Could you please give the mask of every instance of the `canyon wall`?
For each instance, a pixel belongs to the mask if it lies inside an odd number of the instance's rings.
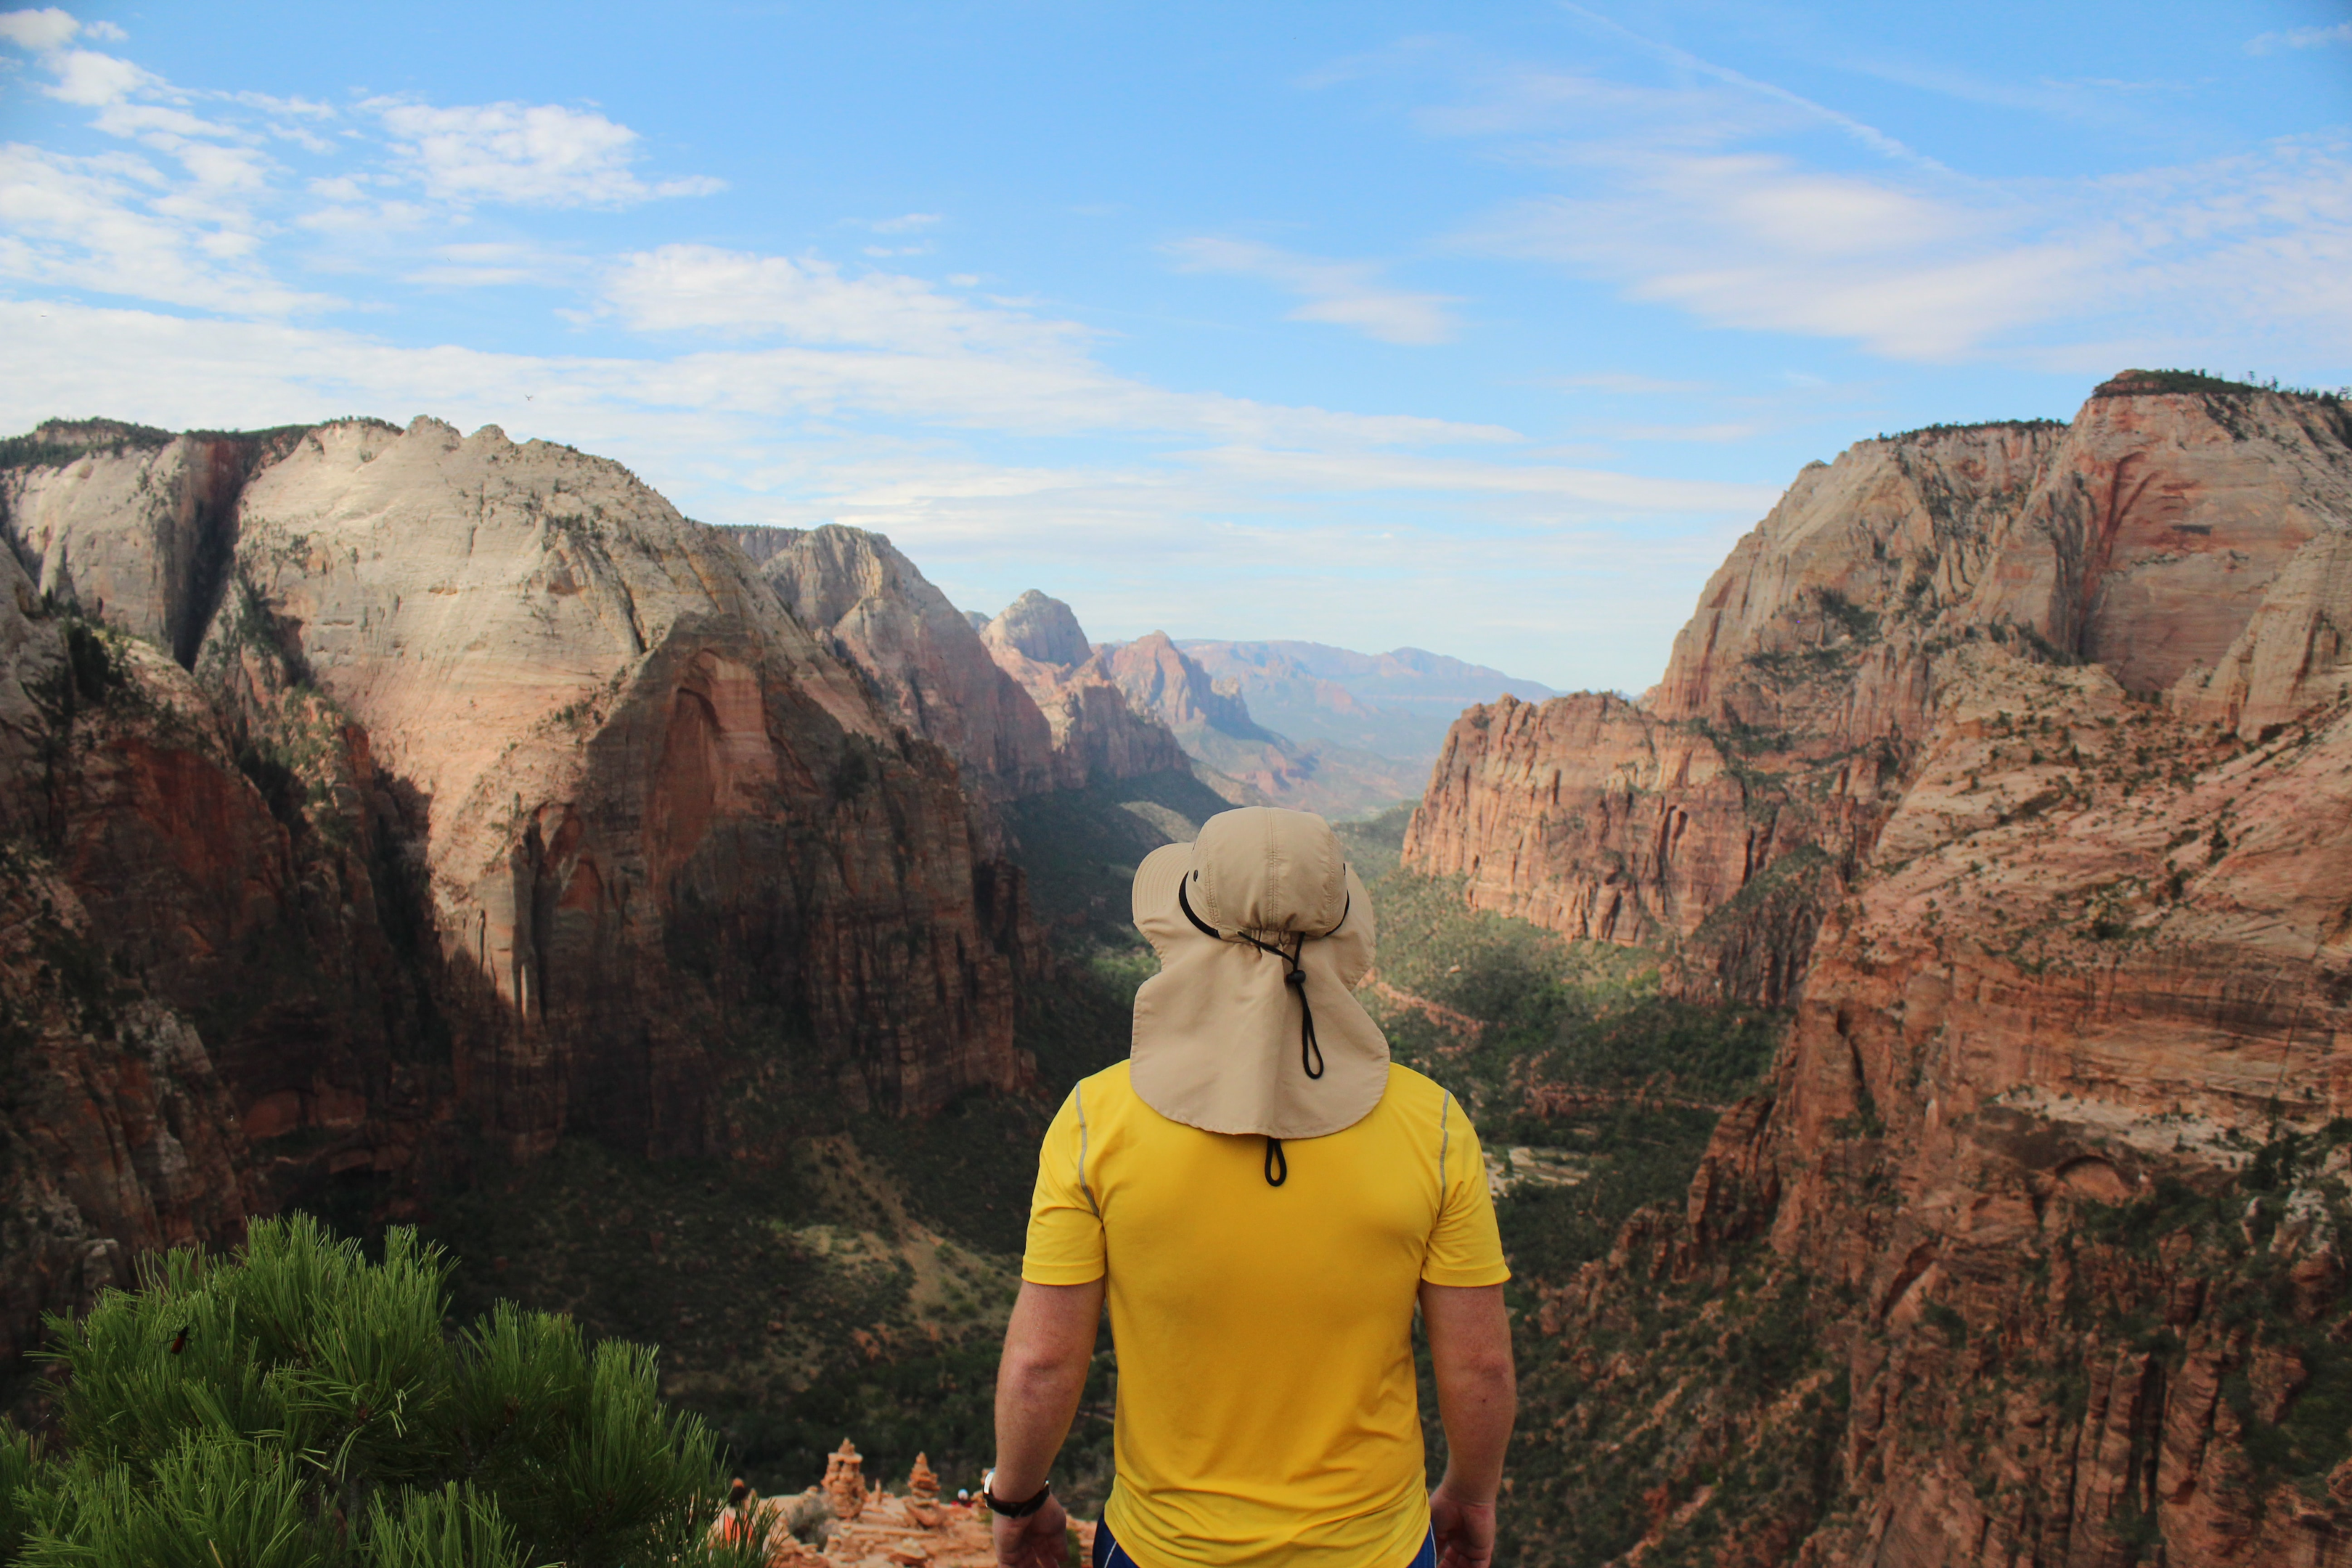
[[[1661,684],[1639,708],[1596,697],[1474,710],[1458,724],[1408,846],[1418,865],[1465,876],[1471,899],[1600,939],[1679,943],[1684,984],[1792,1005],[1793,1026],[1766,1090],[1724,1119],[1681,1213],[1638,1217],[1610,1258],[1545,1294],[1539,1326],[1562,1344],[1570,1413],[1532,1443],[1612,1458],[1628,1498],[1609,1551],[1651,1562],[2127,1565],[2352,1563],[2352,1335],[2342,1249],[2352,1145],[2352,699],[2340,630],[2352,617],[2352,421],[2336,400],[2128,374],[2103,387],[2070,426],[1940,430],[1867,443],[1805,474],[1711,582]]]
[[[1031,590],[992,623],[960,612],[883,536],[834,524],[815,531],[730,530],[761,559],[760,571],[798,622],[824,637],[869,680],[903,726],[947,749],[986,798],[997,803],[1187,765],[1172,735],[1150,713],[1132,708],[1090,660],[1091,650],[1068,606]]]
[[[107,1145],[120,1179],[51,1230],[132,1250],[180,1237],[216,1237],[294,1194],[394,1215],[483,1152],[530,1160],[573,1128],[644,1153],[773,1156],[809,1095],[896,1113],[925,1113],[969,1089],[1025,1080],[1012,1038],[1015,973],[1038,959],[1016,869],[995,850],[984,797],[941,743],[907,727],[866,677],[794,620],[738,546],[679,514],[614,463],[420,419],[404,429],[361,420],[259,437],[178,437],[105,427],[46,427],[0,477],[14,584],[0,636],[0,801],[29,886],[54,888],[8,925],[10,1019],[39,1043],[8,1057],[6,1214],[38,1210],[37,1149]],[[32,1313],[103,1281],[11,1233],[3,1277],[31,1258],[47,1286],[0,1300],[0,1334],[21,1345]],[[180,1154],[145,1156],[164,1130],[202,1174],[181,1178]],[[88,1005],[56,1001],[87,970]]]
[[[2164,394],[2128,374],[2101,388],[2072,423],[1940,428],[1857,444],[1832,465],[1811,464],[1710,580],[1658,686],[1637,706],[1587,696],[1471,708],[1450,733],[1406,839],[1407,863],[1430,874],[1463,876],[1473,905],[1523,915],[1576,937],[1683,946],[1683,984],[1733,994],[1810,948],[1811,921],[1868,857],[1932,724],[1954,649],[1986,641],[2044,660],[2098,662],[2126,689],[2256,731],[2347,685],[2347,647],[2327,598],[2352,568],[2343,521],[2352,513],[2343,415],[2333,404],[2260,393]],[[1811,914],[1742,893],[1783,858],[1801,850],[1828,865]],[[1759,930],[1750,909],[1768,901],[1800,922]],[[1777,945],[1783,961],[1757,968],[1746,957]]]

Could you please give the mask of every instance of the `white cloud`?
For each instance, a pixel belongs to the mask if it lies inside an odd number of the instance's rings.
[[[1304,257],[1256,242],[1198,237],[1169,247],[1186,269],[1259,277],[1305,300],[1288,313],[1288,319],[1346,326],[1382,342],[1423,346],[1453,341],[1459,328],[1449,308],[1458,301],[1448,296],[1404,291],[1383,286],[1377,264]]]
[[[73,104],[97,107],[115,104],[133,92],[158,85],[159,79],[128,60],[94,51],[76,49],[50,57],[47,61],[58,79],[47,91],[52,96]]]
[[[711,194],[723,183],[704,176],[648,183],[634,173],[638,133],[592,110],[509,102],[442,108],[410,102],[377,100],[369,105],[395,139],[394,149],[432,198],[461,205],[488,201],[522,205],[619,207],[661,197]]]
[[[45,52],[59,48],[71,40],[81,28],[76,18],[58,7],[0,12],[0,39],[27,51]],[[92,29],[95,37],[120,37],[119,28],[102,35]]]
[[[245,230],[222,226],[203,202],[174,190],[154,167],[131,153],[76,158],[22,144],[0,145],[0,276],[28,282],[110,293],[194,308],[270,314],[320,306],[331,301],[286,288],[245,258],[253,247]]]
[[[2277,142],[2249,156],[2119,178],[1987,185],[1905,173],[1825,174],[1780,154],[1592,145],[1555,152],[1552,163],[1580,191],[1518,203],[1463,238],[1471,250],[1556,262],[1717,325],[1853,340],[1887,357],[1925,362],[2047,348],[2053,332],[2097,338],[2108,353],[2119,331],[2148,353],[2261,331],[2294,334],[2337,353],[2352,348],[2352,307],[2341,279],[2352,246],[2352,151],[2332,138]]]
[[[981,305],[939,292],[927,279],[878,270],[845,277],[835,264],[817,257],[792,258],[685,244],[623,256],[605,282],[604,300],[629,325],[642,331],[700,331],[730,337],[781,336],[805,343],[846,344],[939,354],[1006,353],[1024,358],[1053,358],[1076,353],[1089,334],[1073,323],[1041,320],[1024,311]]]
[[[941,215],[923,213],[909,213],[896,217],[872,221],[866,226],[877,233],[892,234],[914,232],[938,225],[943,220]]]
[[[2257,56],[2272,53],[2281,48],[2300,49],[2352,44],[2352,21],[2336,25],[2307,26],[2285,31],[2265,32],[2249,40],[2245,46],[2247,52]]]

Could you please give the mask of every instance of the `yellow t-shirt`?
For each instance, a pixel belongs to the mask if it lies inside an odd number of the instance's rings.
[[[1280,1188],[1265,1181],[1265,1139],[1208,1132],[1162,1118],[1135,1094],[1124,1062],[1080,1082],[1046,1131],[1030,1223],[1023,1278],[1045,1285],[1081,1284],[1105,1277],[1119,1373],[1115,1437],[1118,1480],[1105,1514],[1120,1544],[1143,1568],[1402,1568],[1427,1529],[1424,1459],[1410,1336],[1419,1282],[1484,1287],[1507,1279],[1478,1141],[1462,1107],[1432,1079],[1393,1063],[1381,1104],[1340,1133],[1284,1143],[1289,1175]]]

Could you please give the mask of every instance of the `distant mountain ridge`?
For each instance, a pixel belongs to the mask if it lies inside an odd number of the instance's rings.
[[[1296,739],[1320,742],[1426,766],[1434,760],[1454,719],[1465,708],[1507,695],[1537,702],[1559,694],[1539,682],[1515,678],[1497,669],[1408,646],[1376,655],[1302,640],[1243,641],[1184,639],[1176,644],[1216,681],[1245,700],[1257,721]]]

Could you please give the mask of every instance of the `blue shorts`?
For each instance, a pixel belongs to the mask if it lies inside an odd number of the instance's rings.
[[[1092,1552],[1092,1568],[1139,1568],[1136,1562],[1116,1541],[1106,1521],[1097,1526]],[[1425,1535],[1423,1545],[1404,1568],[1436,1568],[1437,1555],[1433,1533]]]

